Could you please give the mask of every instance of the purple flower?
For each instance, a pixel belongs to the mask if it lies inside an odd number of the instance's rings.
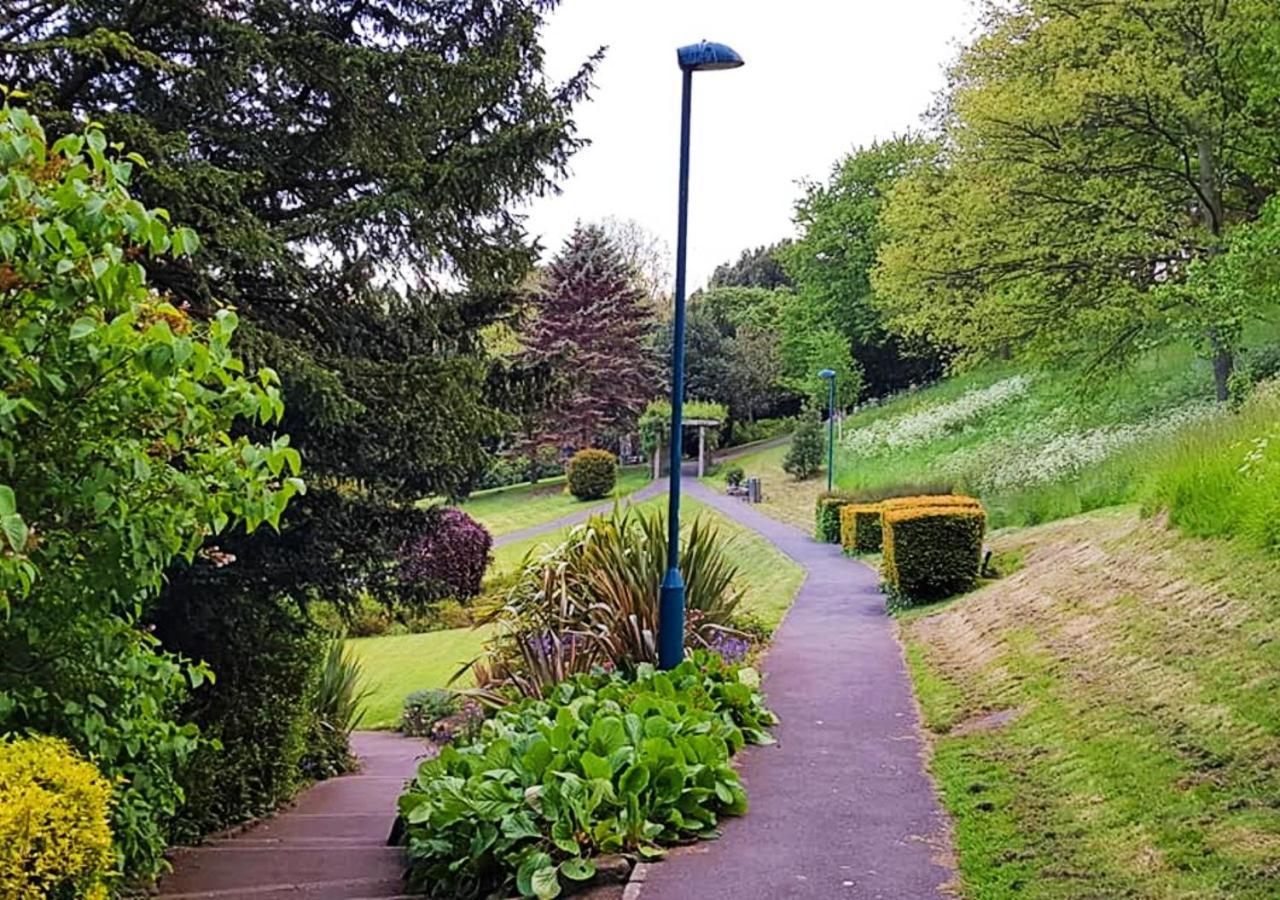
[[[739,662],[745,658],[750,649],[750,643],[747,639],[733,635],[724,631],[717,630],[708,643],[709,649],[719,654],[727,665]]]

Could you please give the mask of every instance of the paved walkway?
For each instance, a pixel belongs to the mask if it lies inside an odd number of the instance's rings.
[[[724,822],[723,838],[674,851],[666,861],[648,868],[640,900],[777,900],[781,898],[937,898],[950,877],[946,821],[925,771],[915,707],[904,663],[872,571],[843,557],[836,546],[822,544],[736,500],[686,481],[686,492],[761,533],[809,572],[794,605],[779,628],[764,663],[769,704],[781,717],[777,746],[747,749],[740,767],[752,807],[746,816]]]
[[[556,532],[580,523],[593,514],[608,514],[619,500],[612,499],[606,502],[579,509],[563,517],[508,533],[494,538],[494,546],[498,547],[545,534]],[[665,478],[651,482],[621,500],[639,503],[646,499],[667,493],[667,479]]]
[[[421,741],[386,732],[356,732],[351,741],[362,765],[358,772],[321,782],[303,793],[290,808],[239,833],[173,854],[174,871],[159,883],[159,898],[193,900],[207,898],[246,898],[250,900],[344,900],[403,897],[403,850],[386,844],[395,818],[396,800],[426,749]]]

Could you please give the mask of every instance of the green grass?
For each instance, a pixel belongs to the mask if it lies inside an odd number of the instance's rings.
[[[755,506],[758,511],[792,525],[807,533],[812,533],[814,525],[814,506],[818,493],[826,489],[825,469],[815,477],[799,482],[781,468],[790,445],[781,445],[749,454],[733,461],[732,465],[742,467],[746,476],[758,476],[762,482],[763,501]],[[704,477],[703,482],[718,491],[725,488],[725,470]]]
[[[404,697],[416,690],[444,687],[462,666],[480,654],[486,634],[483,630],[466,628],[426,633],[349,639],[347,644],[361,664],[364,674],[364,683],[371,691],[363,706],[364,716],[359,727],[377,729],[395,727],[399,721]]]
[[[444,687],[460,667],[481,653],[485,633],[470,628],[417,634],[350,639],[348,643],[365,669],[365,682],[373,691],[364,704],[365,715],[361,728],[389,728],[397,725],[404,696],[415,690]],[[698,514],[713,518],[727,540],[726,552],[739,570],[739,584],[744,590],[743,608],[771,629],[776,627],[791,604],[804,578],[804,569],[755,532],[740,525],[690,497],[683,501],[682,523],[689,525]],[[491,574],[500,575],[514,570],[530,549],[541,547],[550,550],[564,537],[568,529],[497,548]],[[637,508],[648,510],[665,508],[665,494],[636,504]]]
[[[1144,520],[1130,506],[999,536],[996,549],[1027,559],[1018,576],[995,582],[966,597],[900,618],[910,672],[934,746],[930,765],[953,824],[964,896],[985,898],[1179,897],[1221,900],[1274,897],[1280,863],[1280,782],[1280,707],[1275,702],[1280,673],[1280,569],[1267,553],[1238,542],[1191,539]]]
[[[567,492],[562,478],[531,485],[527,484],[477,493],[461,505],[462,509],[487,528],[493,536],[499,536],[560,518],[604,501],[580,501]],[[648,467],[621,468],[617,487],[612,497],[616,499],[624,498],[643,487],[650,480]]]

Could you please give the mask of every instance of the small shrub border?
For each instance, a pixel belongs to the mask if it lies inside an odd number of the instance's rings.
[[[987,515],[981,506],[956,503],[952,505],[886,509],[882,514],[883,532],[883,572],[892,607],[901,608],[920,602],[942,599],[971,588],[978,578]]]
[[[570,493],[579,500],[594,500],[606,497],[616,488],[618,473],[618,458],[612,453],[603,449],[588,448],[579,451],[571,457],[566,468],[567,486]]]
[[[667,673],[642,664],[633,679],[600,671],[563,681],[542,700],[529,699],[500,710],[472,743],[446,746],[435,759],[424,761],[398,802],[408,849],[410,888],[434,896],[461,898],[518,895],[551,898],[561,893],[562,882],[587,881],[595,875],[595,854],[632,851],[645,859],[663,855],[662,846],[712,836],[720,817],[745,813],[748,798],[729,759],[747,743],[771,743],[766,729],[777,721],[764,705],[756,670],[727,664],[718,654],[700,650]]]

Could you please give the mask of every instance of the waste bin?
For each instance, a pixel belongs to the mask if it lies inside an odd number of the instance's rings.
[[[747,479],[747,500],[752,503],[757,503],[761,502],[762,496],[762,492],[760,478],[756,476],[752,476]]]

